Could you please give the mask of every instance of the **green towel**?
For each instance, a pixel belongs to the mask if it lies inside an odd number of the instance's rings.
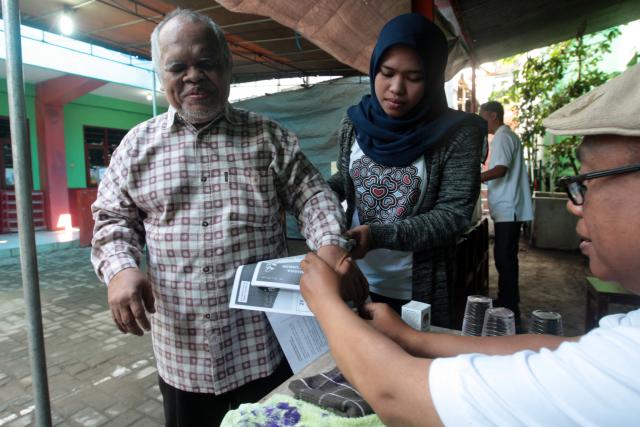
[[[383,423],[375,414],[357,418],[351,418],[341,417],[310,403],[295,399],[287,395],[276,394],[263,403],[243,404],[237,409],[228,412],[221,423],[221,427],[272,427],[285,426],[308,427],[330,427],[337,426],[360,427],[384,427]]]

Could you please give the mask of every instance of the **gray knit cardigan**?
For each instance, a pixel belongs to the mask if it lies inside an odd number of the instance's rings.
[[[412,299],[429,303],[432,307],[432,323],[439,326],[450,327],[452,322],[449,284],[452,273],[453,252],[458,236],[467,229],[480,191],[480,160],[484,136],[478,128],[470,126],[462,126],[446,140],[430,149],[424,155],[428,175],[427,188],[417,212],[414,216],[392,224],[370,224],[372,239],[371,249],[383,248],[407,251],[413,251]],[[349,163],[352,145],[355,141],[355,134],[352,122],[346,116],[342,121],[338,131],[340,151],[337,165],[339,171],[329,179],[330,186],[340,199],[347,201],[347,224],[350,229],[355,206],[354,184],[349,174]]]

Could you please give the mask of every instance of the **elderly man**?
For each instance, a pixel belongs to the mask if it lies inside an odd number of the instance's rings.
[[[231,76],[231,56],[220,28],[206,16],[187,10],[174,10],[155,29],[151,37],[153,61],[171,107],[168,112],[134,127],[121,142],[100,185],[97,199],[92,207],[95,221],[92,261],[99,278],[108,284],[108,300],[116,326],[124,333],[142,334],[151,328],[167,425],[217,425],[229,407],[258,399],[291,374],[271,328],[263,313],[228,309],[229,295],[237,266],[287,255],[281,213],[285,208],[296,216],[309,245],[327,262],[338,269],[347,256],[343,211],[320,175],[300,151],[296,137],[269,119],[233,108],[227,102]],[[359,271],[348,263],[342,267],[348,268],[361,287],[345,291],[345,296],[359,301],[365,298],[366,284]],[[148,250],[149,276],[138,268],[145,244]],[[155,313],[150,321],[145,312]]]
[[[338,299],[339,283],[334,272],[317,256],[309,254],[302,264],[304,271],[302,286],[303,294],[327,335],[332,353],[341,371],[363,395],[383,420],[390,425],[485,425],[506,426],[525,425],[552,426],[586,425],[636,426],[640,417],[640,310],[603,317],[599,327],[580,337],[567,338],[541,335],[521,335],[502,337],[467,337],[418,332],[411,329],[385,304],[372,304],[364,307],[371,321],[362,320]],[[585,135],[578,152],[582,174],[564,180],[569,196],[568,209],[579,218],[577,230],[582,239],[581,250],[588,256],[592,272],[600,278],[616,281],[634,293],[640,294],[640,105],[640,69],[638,65],[552,114],[545,123],[552,133]]]

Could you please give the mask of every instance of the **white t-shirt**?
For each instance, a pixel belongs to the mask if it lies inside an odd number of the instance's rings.
[[[575,343],[563,343],[557,350],[523,351],[507,356],[490,356],[479,354],[471,354],[433,360],[429,374],[430,390],[437,411],[445,426],[610,426],[640,426],[640,309],[624,315],[609,315],[600,320],[600,327],[593,330]]]
[[[488,190],[488,200],[491,216],[495,222],[529,221],[533,219],[531,196],[527,172],[524,162],[521,142],[517,135],[506,125],[502,125],[497,130],[492,141],[489,169],[499,165],[507,167],[505,176],[487,182]]]
[[[396,222],[409,217],[415,213],[426,188],[426,165],[422,155],[408,167],[386,167],[378,164],[364,154],[357,143],[352,148],[349,170],[355,189],[356,207],[352,220],[352,228],[364,223],[369,224],[376,223],[383,224]],[[409,300],[412,296],[413,253],[408,251],[400,251],[382,248],[369,251],[363,259],[356,262],[367,279],[372,292],[391,298]]]

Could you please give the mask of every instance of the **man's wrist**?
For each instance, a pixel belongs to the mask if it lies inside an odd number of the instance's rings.
[[[125,260],[117,260],[117,261],[104,265],[101,269],[103,275],[104,283],[108,286],[112,282],[115,277],[123,271],[129,269],[138,269],[139,271],[139,266],[133,260],[129,261]]]
[[[350,254],[343,248],[339,246],[335,245],[326,245],[321,247],[317,251],[317,255],[325,261],[331,268],[335,269],[339,265],[341,261]]]

